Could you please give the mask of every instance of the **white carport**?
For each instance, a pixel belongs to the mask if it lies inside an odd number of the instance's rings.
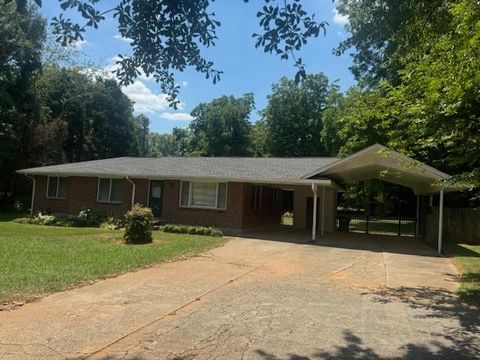
[[[420,195],[431,195],[439,193],[439,207],[438,252],[441,253],[442,247],[443,205],[444,192],[457,190],[451,185],[446,185],[446,181],[450,176],[430,166],[404,155],[402,155],[379,144],[375,144],[352,155],[337,161],[323,168],[321,168],[305,176],[306,179],[325,178],[329,178],[339,183],[350,183],[363,180],[372,179],[377,179],[388,182],[411,188],[417,196],[417,218],[419,209],[419,201],[418,199]],[[312,186],[314,193],[316,192],[316,188]]]

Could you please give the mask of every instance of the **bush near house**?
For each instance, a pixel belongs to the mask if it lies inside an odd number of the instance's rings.
[[[92,209],[82,209],[78,215],[59,215],[61,214],[54,215],[40,212],[31,217],[27,217],[17,218],[12,221],[23,224],[71,227],[99,227],[114,230],[119,229],[123,227],[123,220],[112,217],[108,217],[102,213]]]
[[[144,244],[152,242],[152,232],[154,217],[151,209],[143,206],[139,204],[135,204],[132,209],[127,212],[125,216],[125,228],[124,239],[127,244]]]
[[[179,225],[173,224],[167,224],[160,228],[162,230],[165,232],[174,233],[189,234],[193,235],[216,236],[223,236],[222,232],[218,229],[213,227],[199,226]]]

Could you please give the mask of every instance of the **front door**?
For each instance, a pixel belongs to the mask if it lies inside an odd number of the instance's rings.
[[[159,180],[150,180],[149,199],[149,206],[152,210],[154,217],[161,218],[162,214],[163,194],[163,181]]]

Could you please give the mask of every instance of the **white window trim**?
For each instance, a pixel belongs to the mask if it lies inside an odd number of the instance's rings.
[[[220,182],[202,181],[198,181],[182,180],[180,181],[179,204],[178,202],[180,208],[204,209],[211,210],[216,210],[225,211],[228,206],[228,186],[229,186],[228,182]],[[197,183],[214,184],[216,185],[215,202],[215,206],[206,206],[192,205],[192,190],[193,188],[192,183]],[[220,183],[225,183],[225,208],[218,208],[218,191]],[[189,185],[188,204],[186,205],[181,204],[183,188],[183,183],[188,181]]]
[[[67,196],[66,194],[65,197],[60,197],[58,196],[59,190],[59,185],[60,181],[58,180],[61,178],[66,178],[64,179],[68,178],[64,176],[48,176],[47,178],[46,195],[46,199],[60,200],[64,200],[68,197]],[[49,196],[50,180],[52,178],[57,178],[56,195],[57,196]]]
[[[98,203],[115,204],[122,204],[123,198],[123,192],[122,195],[122,200],[120,201],[111,201],[112,184],[112,180],[123,180],[119,178],[111,178],[103,177],[99,177],[97,181],[97,201]],[[109,194],[108,199],[107,201],[101,200],[99,199],[100,183],[101,179],[108,179],[109,181]]]

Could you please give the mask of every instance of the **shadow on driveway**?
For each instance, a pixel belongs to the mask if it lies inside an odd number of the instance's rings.
[[[459,302],[454,293],[444,290],[425,287],[415,288],[402,287],[398,288],[367,292],[361,295],[372,295],[372,301],[382,304],[386,304],[399,301],[413,309],[421,309],[425,315],[416,315],[419,317],[444,319],[448,318],[457,320],[460,326],[453,328],[445,327],[441,333],[431,333],[436,337],[445,341],[437,341],[426,344],[420,344],[412,342],[404,344],[399,350],[403,350],[404,354],[400,356],[386,357],[380,355],[351,330],[343,330],[343,343],[335,346],[333,350],[321,350],[309,355],[297,354],[293,352],[286,358],[278,357],[261,349],[255,351],[261,358],[267,360],[278,360],[282,359],[297,360],[312,360],[316,359],[323,360],[378,360],[382,359],[391,360],[415,360],[420,359],[425,360],[456,359],[454,360],[475,359],[480,358],[480,308]]]

